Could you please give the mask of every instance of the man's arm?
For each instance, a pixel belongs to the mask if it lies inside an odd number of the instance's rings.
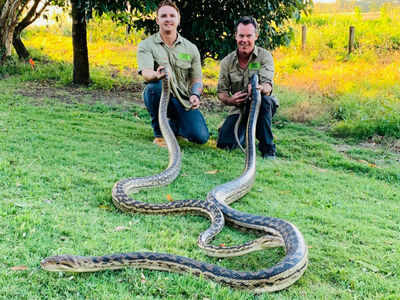
[[[200,100],[203,89],[202,79],[200,78],[201,79],[196,79],[192,80],[190,91],[191,97],[190,95],[189,100],[191,104],[191,109],[198,109],[200,105]]]
[[[230,96],[229,90],[230,92],[230,81],[228,77],[229,71],[228,69],[226,60],[222,60],[224,61],[221,61],[220,70],[217,89],[217,95],[219,100],[226,105],[233,106],[238,106],[247,99],[248,95],[249,94],[245,91],[239,91]]]
[[[166,76],[160,71],[165,67],[159,66],[155,72],[154,67],[154,58],[150,48],[149,49],[148,40],[143,40],[139,45],[137,54],[137,58],[139,74],[142,75],[145,82],[154,82],[160,80]]]
[[[165,77],[165,73],[162,73],[161,70],[162,70],[166,67],[160,66],[159,66],[157,70],[158,71],[155,71],[151,69],[144,69],[140,72],[145,82],[149,83],[150,82],[154,82],[159,80]]]
[[[191,62],[190,76],[191,80],[190,88],[189,95],[190,93],[189,100],[191,104],[191,109],[198,109],[201,103],[200,100],[203,91],[202,76],[201,59],[200,54],[197,48],[197,46],[195,49],[193,58]]]
[[[265,51],[265,53],[261,63],[261,68],[259,76],[260,76],[260,92],[268,96],[271,95],[273,88],[274,65],[274,63],[272,55],[267,51]]]

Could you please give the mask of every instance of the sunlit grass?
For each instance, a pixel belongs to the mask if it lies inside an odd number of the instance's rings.
[[[136,54],[137,46],[129,43],[122,44],[117,42],[103,41],[90,42],[89,40],[88,45],[89,60],[91,65],[96,66],[110,66],[118,70],[122,71],[129,68],[137,69],[137,65]],[[28,39],[26,41],[27,46],[38,49],[52,60],[59,61],[72,62],[73,56],[72,37],[68,36],[60,35],[53,33],[48,33],[44,31],[40,31],[33,35]]]
[[[300,24],[294,24],[295,30],[294,40],[289,47],[282,47],[274,51],[276,62],[276,79],[277,84],[298,89],[303,89],[330,95],[339,95],[355,93],[359,93],[364,96],[380,96],[384,90],[400,84],[400,21],[398,17],[400,10],[382,11],[375,19],[364,19],[362,14],[356,11],[352,14],[326,14],[305,16]],[[352,54],[348,55],[348,38],[349,26],[355,26],[355,48]],[[301,25],[307,25],[307,38],[305,50],[301,50]],[[385,95],[398,100],[398,94]]]
[[[288,47],[282,47],[273,51],[276,63],[276,72],[275,81],[278,86],[297,91],[301,90],[307,93],[321,96],[325,101],[326,107],[331,110],[331,117],[340,123],[333,123],[332,131],[340,135],[366,137],[376,134],[400,137],[400,120],[398,116],[400,112],[400,29],[399,9],[395,10],[382,9],[381,13],[366,18],[357,11],[353,13],[312,15],[305,17],[300,24],[295,24],[295,35],[294,42]],[[299,99],[297,104],[286,115],[289,119],[296,120],[299,113],[295,108],[319,108],[321,100],[309,103],[309,99]],[[350,55],[348,51],[348,38],[349,26],[354,26],[356,34],[354,50]],[[307,39],[305,49],[301,49],[301,25],[307,25]],[[320,115],[324,115],[326,111],[322,109]]]

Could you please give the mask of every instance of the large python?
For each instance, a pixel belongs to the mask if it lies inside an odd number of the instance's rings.
[[[152,204],[138,201],[131,198],[129,194],[140,189],[168,184],[176,178],[180,172],[181,160],[180,148],[170,127],[166,115],[170,91],[167,73],[162,83],[162,95],[160,101],[159,120],[161,130],[167,144],[169,153],[169,163],[167,168],[162,172],[156,175],[145,177],[123,179],[115,184],[112,190],[112,198],[116,207],[125,212],[158,213],[194,213],[204,215],[212,221],[210,227],[199,236],[198,245],[210,255],[220,257],[235,256],[270,247],[284,246],[286,252],[285,256],[274,266],[254,272],[247,272],[232,270],[212,264],[201,262],[185,257],[163,253],[137,252],[99,256],[85,256],[61,255],[48,257],[41,261],[42,268],[49,271],[74,272],[90,272],[108,269],[118,269],[126,267],[133,267],[180,272],[188,272],[192,274],[208,278],[235,288],[247,289],[257,293],[281,290],[289,286],[299,279],[307,267],[307,248],[303,237],[299,230],[292,224],[286,221],[272,217],[258,216],[238,211],[227,205],[240,198],[250,190],[255,178],[256,166],[255,133],[256,123],[261,100],[260,93],[257,89],[258,76],[254,74],[251,80],[252,84],[252,99],[246,133],[246,163],[241,176],[227,183],[218,186],[208,193],[206,201],[196,200],[185,200],[159,204]],[[222,230],[225,220],[232,224],[240,229],[262,232],[263,236],[255,240],[240,245],[227,247],[210,245],[211,240]]]

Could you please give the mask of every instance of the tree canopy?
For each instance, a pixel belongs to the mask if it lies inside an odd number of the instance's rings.
[[[199,1],[177,0],[176,3],[180,10],[181,16],[180,33],[198,46],[202,59],[209,57],[218,59],[223,57],[235,49],[234,30],[235,21],[242,16],[251,16],[255,17],[259,24],[259,34],[258,45],[268,49],[272,49],[280,45],[289,43],[292,36],[292,29],[285,24],[288,19],[293,18],[299,19],[302,11],[307,12],[312,3],[312,0],[269,0],[265,1],[257,0],[203,0]],[[142,1],[134,1],[135,5],[131,7],[131,11],[135,18],[133,22],[133,26],[139,29],[144,29],[147,34],[155,33],[159,29],[153,18],[150,17],[149,11],[156,8],[159,2],[156,0],[144,0]]]
[[[175,1],[181,12],[181,22],[179,32],[198,46],[202,59],[209,57],[218,59],[223,57],[235,48],[234,31],[235,21],[242,16],[252,16],[256,18],[259,24],[259,34],[258,45],[268,49],[272,49],[280,45],[286,44],[290,41],[292,34],[292,29],[286,25],[286,21],[291,18],[299,19],[302,11],[307,12],[313,0],[203,0],[196,1],[181,0]],[[81,11],[80,17],[73,13],[74,22],[85,25],[85,20],[91,17],[91,13],[95,11],[100,14],[109,12],[117,20],[139,29],[144,29],[145,33],[150,34],[157,32],[158,28],[155,22],[154,12],[160,0],[71,0],[76,12]],[[18,24],[18,19],[22,20],[21,25],[26,25],[26,20],[30,24],[33,19],[32,15],[36,16],[43,12],[32,12],[31,18],[21,18],[21,13],[26,7],[29,2],[28,0],[0,0],[0,28],[2,32],[0,40],[0,63],[3,58],[11,53],[10,46],[14,31]],[[65,2],[61,0],[36,0],[32,3],[54,3],[62,6]],[[17,30],[17,38],[22,29],[27,26],[22,26],[21,30]],[[86,31],[86,26],[80,30]],[[4,14],[8,11],[9,15]]]

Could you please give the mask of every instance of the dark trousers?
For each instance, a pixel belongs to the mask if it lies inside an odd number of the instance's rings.
[[[176,98],[171,96],[167,111],[167,116],[169,120],[169,123],[175,135],[183,136],[192,142],[200,144],[206,143],[209,137],[209,132],[204,117],[198,109],[192,110],[186,110],[184,106]],[[158,114],[162,88],[161,81],[147,84],[144,91],[143,96],[145,104],[151,116],[151,123],[155,137],[161,137],[162,135],[160,129],[158,118]]]
[[[256,137],[259,142],[258,148],[263,155],[275,153],[275,145],[273,142],[273,136],[271,128],[272,122],[272,118],[276,111],[277,107],[271,97],[263,95],[262,98],[262,102],[256,126]],[[239,117],[239,114],[234,114],[227,117],[219,131],[217,143],[217,147],[231,149],[238,147],[234,132],[235,124]],[[238,130],[238,134],[240,142],[244,147],[245,143],[245,134],[249,111],[247,106],[244,110],[244,114],[240,123]],[[250,102],[245,105],[249,106]]]

